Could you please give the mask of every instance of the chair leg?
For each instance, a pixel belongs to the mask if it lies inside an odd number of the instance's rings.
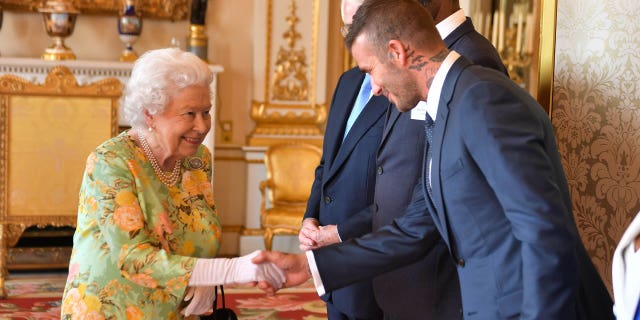
[[[265,250],[270,251],[271,251],[272,247],[273,231],[269,228],[265,228],[263,236],[264,238]]]

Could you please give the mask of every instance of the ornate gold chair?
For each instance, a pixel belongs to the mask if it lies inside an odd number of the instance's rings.
[[[265,165],[268,179],[261,181],[259,186],[262,197],[261,204],[261,222],[266,250],[272,250],[272,240],[274,235],[297,235],[299,231],[314,178],[315,169],[320,161],[322,151],[319,147],[309,144],[294,143],[290,144],[280,144],[269,147],[265,154]]]
[[[115,78],[105,79],[86,85],[79,85],[70,70],[63,66],[56,66],[50,70],[43,85],[34,83],[13,75],[0,75],[0,297],[5,297],[4,282],[8,265],[12,264],[12,250],[27,227],[66,226],[75,227],[79,189],[87,156],[98,145],[118,132],[118,102],[122,89],[122,83]],[[53,255],[61,258],[47,267],[66,267],[69,256],[58,252]]]

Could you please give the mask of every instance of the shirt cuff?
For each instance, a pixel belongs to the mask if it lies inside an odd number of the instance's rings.
[[[319,296],[321,296],[325,295],[326,291],[325,290],[319,273],[312,250],[310,250],[305,252],[308,262],[309,267],[311,272],[315,287]]]

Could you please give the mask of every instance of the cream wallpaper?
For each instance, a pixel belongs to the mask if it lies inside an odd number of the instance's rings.
[[[557,23],[552,118],[572,195],[574,213],[583,241],[603,279],[611,292],[611,264],[613,252],[623,232],[640,208],[640,49],[640,21],[636,18],[640,10],[640,2],[636,0],[603,1],[599,0],[557,0]]]

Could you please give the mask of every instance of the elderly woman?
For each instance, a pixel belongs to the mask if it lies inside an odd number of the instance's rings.
[[[125,115],[133,128],[103,143],[88,157],[80,193],[77,225],[67,281],[62,301],[61,318],[66,319],[180,319],[185,315],[206,313],[211,310],[215,285],[268,281],[280,286],[284,280],[283,274],[273,265],[254,265],[251,261],[252,255],[230,259],[211,258],[218,252],[221,229],[212,194],[210,151],[201,144],[211,126],[210,84],[213,78],[208,66],[195,55],[174,48],[149,51],[137,60],[122,99]]]

